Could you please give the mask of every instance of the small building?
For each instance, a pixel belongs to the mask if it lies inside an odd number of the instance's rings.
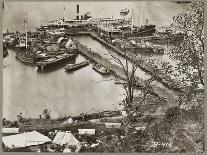
[[[78,129],[79,135],[95,135],[95,129]]]
[[[105,123],[106,128],[120,128],[121,127],[121,123]]]
[[[5,136],[17,134],[19,133],[19,128],[2,128],[2,135]]]
[[[122,116],[127,116],[127,112],[125,111],[120,111]]]
[[[134,130],[143,131],[146,129],[146,126],[138,126],[134,128],[136,129]]]

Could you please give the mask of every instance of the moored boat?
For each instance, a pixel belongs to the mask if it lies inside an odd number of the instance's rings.
[[[17,51],[16,54],[16,58],[22,62],[25,63],[30,64],[34,64],[35,62],[35,60],[34,55],[27,55],[21,52]]]
[[[9,55],[6,45],[3,43],[3,58],[4,58]]]
[[[66,65],[65,70],[68,71],[73,71],[84,67],[89,65],[89,62],[88,61],[84,61],[76,64],[70,64]]]
[[[71,60],[75,59],[76,55],[74,54],[63,53],[63,54],[58,55],[54,57],[49,58],[41,61],[38,61],[36,64],[38,68],[38,69],[43,70],[47,69],[60,65],[64,64]]]
[[[105,75],[109,75],[110,74],[110,70],[109,70],[103,66],[99,64],[94,64],[92,68],[93,69],[99,73]]]

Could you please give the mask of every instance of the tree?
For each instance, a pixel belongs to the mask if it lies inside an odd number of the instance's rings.
[[[17,119],[19,122],[23,122],[24,119],[22,115],[22,112],[21,112],[17,115]]]
[[[110,54],[114,61],[120,66],[125,78],[124,77],[124,82],[117,78],[116,79],[116,80],[125,91],[125,94],[126,96],[123,102],[122,103],[127,114],[127,116],[125,120],[122,122],[125,124],[126,128],[126,133],[127,133],[129,128],[130,128],[131,121],[134,114],[135,113],[136,113],[144,102],[147,97],[147,95],[151,93],[153,88],[149,85],[151,79],[147,81],[142,81],[145,83],[145,87],[143,90],[143,95],[142,100],[139,101],[135,100],[135,89],[139,80],[135,75],[136,72],[138,67],[137,63],[136,58],[138,55],[139,54],[131,54],[133,53],[125,50],[127,49],[124,49],[124,57],[128,57],[130,55],[134,57],[135,58],[131,60],[125,59],[123,62],[120,58],[120,57],[114,54],[109,51]]]
[[[184,11],[173,18],[175,27],[183,31],[183,40],[181,41],[171,43],[168,52],[171,58],[175,59],[173,60],[178,60],[178,64],[175,69],[175,70],[179,72],[175,74],[178,76],[182,75],[182,80],[180,80],[184,85],[190,89],[192,89],[197,88],[198,84],[200,84],[204,86],[204,82],[203,78],[204,74],[204,3],[203,1],[199,1],[197,2],[193,2],[190,8]]]
[[[50,111],[48,109],[44,109],[43,112],[43,116],[44,114],[45,119],[50,119]]]

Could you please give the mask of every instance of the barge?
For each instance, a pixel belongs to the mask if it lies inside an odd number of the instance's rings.
[[[38,69],[43,70],[44,70],[60,65],[67,63],[67,62],[76,58],[76,55],[71,53],[72,54],[64,53],[59,55],[58,55],[54,57],[49,58],[41,61],[38,61],[36,64],[38,68]]]
[[[76,64],[68,64],[65,68],[66,71],[72,71],[77,70],[84,67],[89,65],[89,62],[88,61],[84,61]]]
[[[45,58],[37,55],[31,54],[26,54],[22,52],[18,51],[16,53],[16,58],[22,62],[28,64],[34,64],[39,61],[44,59]]]
[[[34,64],[38,61],[42,60],[44,58],[40,55],[36,54],[36,52],[34,48],[29,46],[30,47],[25,48],[27,47],[23,46],[17,45],[16,47],[15,45],[16,53],[16,58],[20,61],[27,64]]]
[[[35,59],[33,55],[28,55],[24,54],[21,52],[17,51],[16,56],[17,59],[24,63],[30,64],[34,64],[35,63]]]

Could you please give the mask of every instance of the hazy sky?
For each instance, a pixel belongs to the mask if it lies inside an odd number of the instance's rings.
[[[89,1],[87,2],[5,2],[5,6],[3,14],[3,31],[5,32],[7,28],[11,31],[19,30],[19,31],[23,30],[23,22],[25,15],[28,20],[28,26],[30,30],[34,30],[36,26],[40,26],[40,21],[48,21],[64,17],[63,16],[63,11],[64,5],[66,8],[65,15],[66,19],[71,19],[75,18],[76,12],[76,5],[79,4],[80,6],[80,13],[83,13],[90,10],[92,17],[107,17],[122,18],[119,14],[120,10],[127,8],[131,10],[133,9],[135,13],[135,19],[138,19],[140,16],[140,7],[143,11],[143,19],[142,17],[143,22],[148,18],[150,24],[156,24],[158,27],[164,25],[169,25],[172,21],[172,17],[188,7],[190,4],[177,4],[172,2],[158,1],[145,1],[137,2],[131,1],[109,2],[108,1],[102,2]],[[130,13],[127,17],[131,17]]]

